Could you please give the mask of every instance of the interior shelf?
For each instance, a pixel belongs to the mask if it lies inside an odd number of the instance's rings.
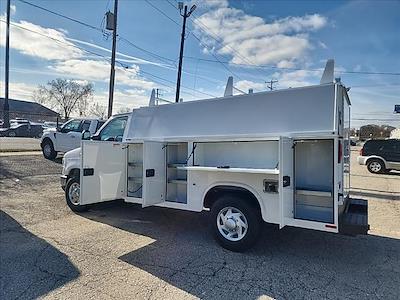
[[[317,196],[320,197],[332,197],[332,193],[327,191],[322,191],[310,190],[300,189],[296,189],[296,194],[299,195]]]
[[[169,163],[168,166],[168,168],[179,168],[187,166],[187,164],[185,163]]]
[[[142,177],[128,177],[128,180],[132,182],[141,183],[142,183],[143,179]]]
[[[187,180],[185,179],[170,179],[169,178],[168,183],[181,184],[187,184]]]
[[[273,174],[278,175],[280,170],[276,169],[266,169],[246,168],[224,168],[214,167],[194,166],[184,166],[186,167],[181,167],[178,169],[182,169],[196,171],[202,171],[223,172],[244,173],[265,174]]]

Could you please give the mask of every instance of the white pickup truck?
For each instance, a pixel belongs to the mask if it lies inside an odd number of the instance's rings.
[[[74,149],[80,147],[82,132],[88,131],[93,135],[105,122],[104,120],[92,119],[72,119],[65,123],[59,128],[51,128],[44,131],[41,138],[41,146],[44,157],[48,159],[52,159],[56,158],[57,154],[60,152],[64,153]]]

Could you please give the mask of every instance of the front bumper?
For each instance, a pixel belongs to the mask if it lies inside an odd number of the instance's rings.
[[[60,175],[60,183],[63,190],[65,190],[66,185],[68,177],[67,175]]]

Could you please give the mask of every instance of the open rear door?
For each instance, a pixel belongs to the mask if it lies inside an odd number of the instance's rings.
[[[293,219],[294,188],[294,180],[293,176],[294,172],[294,154],[293,139],[286,137],[281,137],[279,147],[279,193],[280,225],[279,223],[281,229],[286,225],[288,220]]]
[[[125,148],[122,143],[101,141],[83,141],[81,145],[82,157],[80,175],[81,188],[80,191],[80,200],[82,205],[120,199],[124,197],[125,193],[126,171],[126,157]]]
[[[166,187],[166,153],[164,143],[160,142],[144,142],[144,169],[143,192],[143,198],[142,207],[145,207],[160,203],[165,201]]]

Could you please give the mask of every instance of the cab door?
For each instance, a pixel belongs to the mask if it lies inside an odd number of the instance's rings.
[[[143,200],[142,207],[147,207],[156,204],[161,203],[165,201],[166,187],[166,153],[164,143],[160,142],[155,142],[149,141],[144,143],[143,151],[144,155],[144,167],[143,190]]]
[[[280,221],[279,227],[282,228],[290,222],[293,218],[294,188],[294,146],[292,138],[284,137],[280,137],[279,150],[279,199]]]
[[[122,143],[114,142],[92,141],[82,141],[81,148],[82,153],[81,158],[80,183],[81,181],[80,197],[81,205],[96,203],[113,200],[120,199],[125,196],[126,168],[126,146]]]

